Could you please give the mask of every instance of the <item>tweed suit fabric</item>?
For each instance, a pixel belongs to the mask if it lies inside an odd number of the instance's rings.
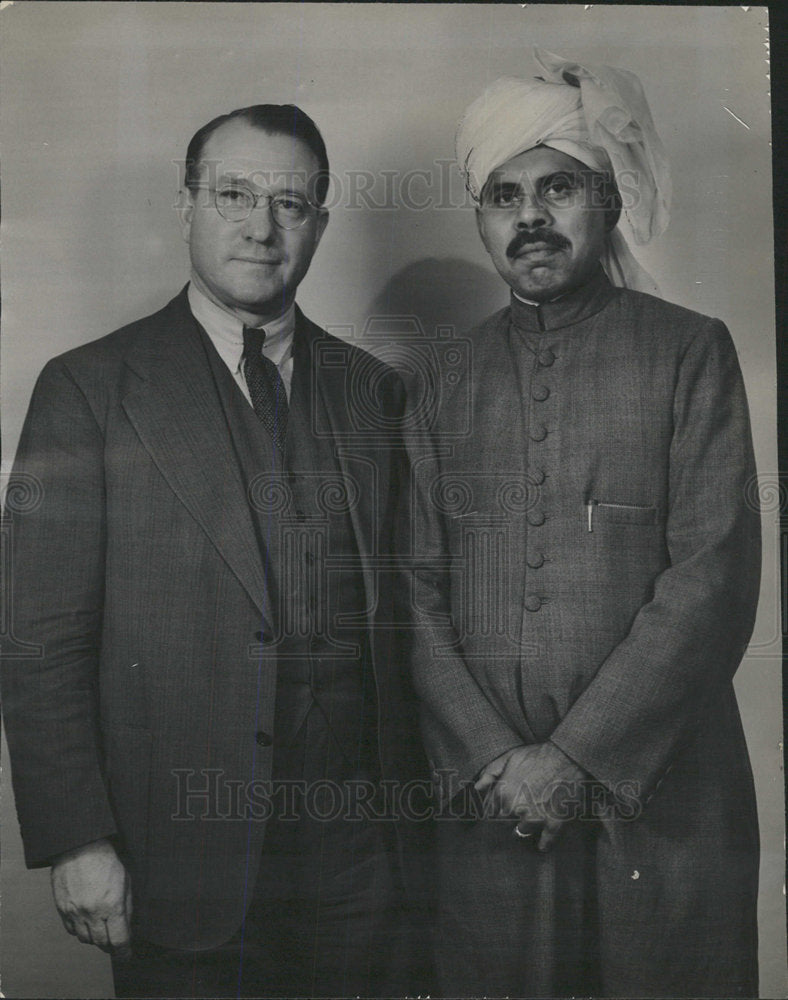
[[[15,630],[20,641],[39,644],[42,655],[30,660],[7,658],[3,665],[3,699],[17,807],[28,866],[44,866],[57,854],[104,837],[113,837],[132,874],[135,933],[166,948],[205,949],[229,940],[241,924],[254,882],[265,832],[264,818],[234,810],[226,788],[253,789],[271,778],[277,674],[276,643],[266,649],[260,634],[276,631],[276,593],[265,570],[248,491],[185,290],[161,311],[49,362],[38,380],[20,442],[14,474],[41,482],[42,502],[15,523]],[[379,587],[369,557],[390,548],[391,509],[405,480],[402,451],[358,436],[346,396],[347,371],[360,366],[375,380],[380,408],[395,424],[404,404],[401,382],[389,368],[324,333],[297,310],[294,349],[302,352],[305,384],[325,402],[314,434],[351,443],[358,461],[342,473],[358,482],[359,497],[378,497],[376,504],[357,503],[350,513],[365,595],[365,624],[379,623],[370,640],[378,707],[379,768],[384,776],[400,780],[419,773],[422,758],[407,681],[384,640],[390,595]],[[340,366],[317,368],[318,342],[325,342],[344,360]]]
[[[487,984],[487,994],[543,996],[586,992],[587,972],[600,996],[749,995],[757,994],[756,945],[758,834],[751,772],[731,680],[751,634],[759,585],[759,515],[746,501],[754,466],[746,399],[735,350],[724,324],[644,294],[613,288],[601,272],[588,286],[545,306],[531,307],[515,299],[469,335],[473,364],[442,411],[443,453],[422,477],[424,495],[443,491],[442,509],[424,524],[439,522],[452,558],[448,599],[459,641],[453,653],[435,654],[436,637],[446,637],[423,616],[423,636],[413,649],[416,685],[423,701],[422,728],[436,778],[470,782],[484,764],[512,746],[552,741],[589,774],[614,807],[574,824],[550,856],[532,854],[492,820],[440,824],[441,921],[437,940],[447,995],[473,995],[467,983]],[[422,607],[441,608],[427,574],[416,585]],[[450,439],[470,408],[469,434]]]

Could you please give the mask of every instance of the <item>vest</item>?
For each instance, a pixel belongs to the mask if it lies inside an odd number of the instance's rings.
[[[274,614],[275,635],[262,635],[263,642],[276,641],[277,685],[274,731],[274,745],[290,745],[305,737],[307,716],[317,711],[333,737],[329,743],[339,758],[331,769],[348,777],[377,776],[376,695],[367,631],[366,598],[360,557],[349,510],[360,498],[347,495],[347,485],[336,457],[334,439],[313,430],[327,425],[321,393],[311,391],[310,364],[306,345],[294,344],[294,367],[284,459],[276,463],[271,438],[203,330],[201,335],[247,493]]]

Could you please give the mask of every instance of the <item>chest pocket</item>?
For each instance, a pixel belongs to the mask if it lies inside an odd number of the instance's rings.
[[[629,525],[652,525],[657,523],[658,508],[654,505],[631,504],[611,501],[590,500],[585,503],[587,530],[591,533],[596,527],[608,524]]]

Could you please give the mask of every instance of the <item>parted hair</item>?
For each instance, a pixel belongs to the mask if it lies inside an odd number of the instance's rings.
[[[194,135],[188,145],[185,163],[185,186],[191,189],[199,183],[199,172],[205,146],[211,135],[221,126],[229,121],[238,120],[269,134],[286,136],[302,141],[318,160],[318,173],[309,179],[309,193],[317,205],[322,205],[326,197],[329,180],[329,163],[324,140],[314,121],[296,105],[259,104],[238,109],[217,117],[200,128]]]

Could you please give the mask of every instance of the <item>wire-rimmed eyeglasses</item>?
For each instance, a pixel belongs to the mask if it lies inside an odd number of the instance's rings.
[[[215,208],[224,219],[233,222],[247,220],[260,201],[266,200],[274,222],[282,229],[291,230],[299,228],[305,224],[315,207],[305,198],[294,191],[273,195],[263,193],[257,194],[245,186],[229,185],[215,188],[207,184],[190,184],[189,189],[203,189],[213,192]]]

